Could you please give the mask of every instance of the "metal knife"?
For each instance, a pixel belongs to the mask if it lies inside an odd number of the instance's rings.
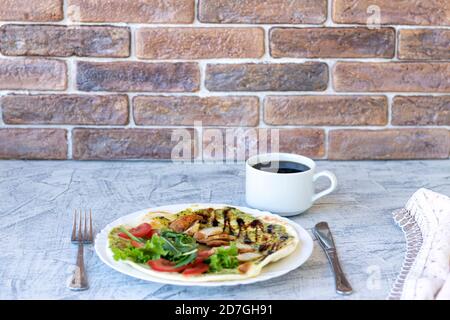
[[[329,227],[327,222],[320,222],[314,227],[312,231],[321,246],[325,252],[333,270],[334,276],[335,278],[336,290],[337,294],[348,295],[352,293],[352,288],[343,271],[339,261],[337,253],[335,244]]]

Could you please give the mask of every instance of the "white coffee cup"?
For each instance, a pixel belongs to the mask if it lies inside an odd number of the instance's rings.
[[[286,216],[291,216],[299,214],[309,209],[316,200],[334,191],[337,186],[337,180],[335,175],[329,171],[323,171],[315,174],[316,163],[311,159],[300,155],[284,153],[271,153],[252,156],[246,162],[246,201],[249,206]],[[269,172],[254,168],[255,165],[261,163],[275,163],[273,162],[285,161],[297,163],[308,167],[310,169],[302,172],[288,173],[283,173]],[[314,184],[319,177],[326,177],[330,180],[331,184],[329,188],[316,194]]]

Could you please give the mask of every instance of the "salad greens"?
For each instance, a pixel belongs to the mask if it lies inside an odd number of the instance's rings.
[[[122,226],[119,230],[127,235],[132,240],[142,245],[139,247],[135,247],[126,240],[127,244],[126,246],[114,246],[111,248],[114,255],[114,260],[124,260],[128,259],[138,263],[146,263],[150,260],[155,260],[163,258],[175,263],[175,268],[183,266],[188,264],[195,260],[197,256],[198,246],[195,239],[185,234],[178,233],[168,230],[164,230],[159,234],[161,235],[155,234],[148,240],[136,237],[124,228]]]
[[[139,242],[144,243],[142,247],[137,248],[130,245],[124,248],[114,247],[111,248],[114,255],[114,260],[124,260],[129,259],[135,262],[140,263],[145,263],[151,260],[155,260],[159,259],[167,254],[167,252],[164,248],[165,241],[159,236],[155,233],[150,240],[143,242],[143,240],[137,241]]]
[[[163,230],[159,236],[166,242],[163,247],[168,253],[164,257],[164,258],[176,263],[175,268],[180,267],[188,264],[195,260],[197,256],[198,245],[195,239],[185,234],[175,232],[168,230]]]
[[[221,247],[217,249],[216,253],[212,255],[207,259],[207,263],[209,263],[209,267],[210,271],[215,272],[219,272],[225,269],[231,269],[236,268],[239,264],[237,257],[238,253],[238,250],[235,243],[231,243],[231,245],[227,248]]]

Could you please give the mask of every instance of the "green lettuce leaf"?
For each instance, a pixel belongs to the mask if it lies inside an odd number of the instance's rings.
[[[139,248],[136,248],[130,245],[124,248],[112,247],[113,257],[116,260],[130,260],[137,263],[146,263],[150,260],[156,260],[167,254],[167,250],[164,249],[165,242],[162,238],[155,234],[151,239],[146,241],[143,247]]]
[[[230,247],[228,248],[221,247],[217,249],[216,253],[209,257],[206,261],[209,265],[209,270],[213,272],[219,272],[225,269],[233,269],[238,267],[239,263],[237,258],[238,250],[235,243],[231,243]]]

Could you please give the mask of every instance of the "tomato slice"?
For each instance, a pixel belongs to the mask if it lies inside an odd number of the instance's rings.
[[[152,260],[148,261],[148,264],[153,270],[163,272],[175,272],[182,273],[187,276],[196,275],[202,274],[208,271],[209,265],[205,264],[203,261],[213,254],[215,250],[204,250],[198,252],[198,255],[195,261],[187,265],[176,268],[175,263],[165,259],[161,258],[157,260]],[[136,244],[140,245],[139,243]]]
[[[121,232],[117,234],[119,235],[118,236],[124,239],[127,239],[128,241],[129,238],[125,233]]]
[[[151,238],[152,236],[155,232],[152,228],[150,224],[146,223],[141,224],[135,228],[130,229],[129,232],[134,236],[140,238]],[[129,239],[129,237],[124,233],[122,232],[118,234],[118,236],[125,239]]]
[[[194,262],[194,264],[202,263],[205,260],[209,257],[214,254],[214,249],[210,249],[212,250],[206,250],[198,251],[197,253],[197,257]]]
[[[144,246],[145,245],[141,243],[133,240],[131,240],[131,245],[135,247],[136,248],[140,248]]]
[[[183,266],[176,268],[175,267],[175,263],[172,262],[168,260],[161,258],[157,260],[152,260],[148,261],[148,264],[153,270],[163,272],[181,272],[187,268],[187,266]]]
[[[135,228],[130,229],[130,233],[136,237],[141,238],[150,236],[150,232],[151,234],[153,230],[150,224],[146,223],[143,223],[141,224]]]
[[[182,275],[188,276],[199,275],[204,273],[208,271],[209,267],[210,266],[204,263],[198,263],[193,266],[185,269],[182,273],[184,274]]]

